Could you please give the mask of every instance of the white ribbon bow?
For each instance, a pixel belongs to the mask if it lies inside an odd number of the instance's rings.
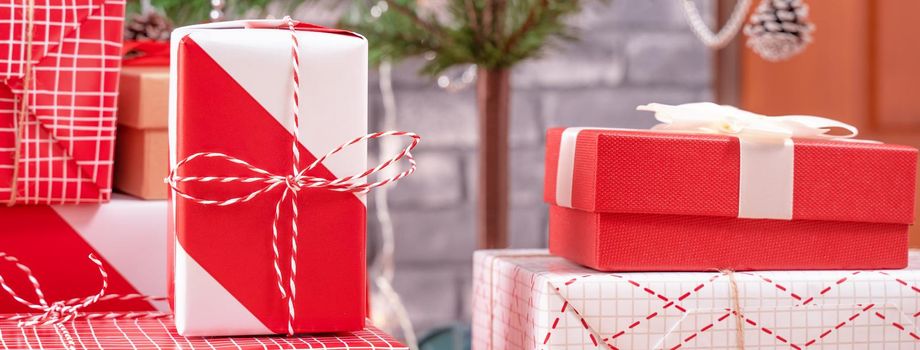
[[[730,106],[716,104],[707,102],[673,105],[654,103],[638,106],[637,110],[655,112],[655,117],[661,124],[656,125],[653,130],[683,131],[730,135],[752,139],[781,142],[791,138],[825,139],[832,140],[851,140],[858,135],[858,129],[851,125],[828,118],[804,115],[768,116],[753,113]]]

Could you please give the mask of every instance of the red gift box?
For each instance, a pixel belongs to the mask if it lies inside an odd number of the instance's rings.
[[[28,1],[2,1],[0,8],[0,33],[10,33],[11,37],[0,41],[0,105],[0,201],[31,204],[51,204],[107,201],[110,197],[116,101],[123,32],[124,0],[78,0],[72,1],[36,0],[31,8]]]
[[[790,139],[789,160],[787,188],[770,173],[776,169],[757,169],[758,164],[745,164],[757,171],[742,168],[741,152],[746,143],[737,136],[632,130],[553,128],[547,134],[545,201],[550,204],[550,252],[596,269],[634,271],[642,270],[677,271],[724,269],[843,269],[904,268],[907,262],[907,228],[912,222],[917,150],[910,147],[886,144],[808,139]],[[782,205],[785,190],[789,208],[772,217]],[[742,174],[763,179],[744,184]],[[767,192],[762,194],[756,181],[766,181]],[[767,204],[753,210],[762,199]]]

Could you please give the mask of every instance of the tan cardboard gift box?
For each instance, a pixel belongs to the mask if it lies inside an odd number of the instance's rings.
[[[168,157],[167,118],[169,67],[124,67],[122,71],[118,105],[118,128],[116,139],[114,178],[114,187],[121,191],[145,199],[165,199],[167,194],[167,186],[162,182],[168,171]]]

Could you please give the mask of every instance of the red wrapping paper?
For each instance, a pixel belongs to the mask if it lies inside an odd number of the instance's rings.
[[[572,176],[571,209],[558,206],[555,197],[562,128],[553,128],[547,134],[545,201],[550,204],[550,248],[552,252],[597,269],[610,270],[801,269],[898,268],[906,266],[907,228],[912,223],[917,149],[896,145],[795,139],[794,179],[792,220],[738,219],[739,141],[733,137],[720,135],[667,133],[631,130],[584,130],[578,135]]]
[[[87,296],[99,291],[101,278],[98,269],[87,257],[91,254],[101,260],[108,274],[107,294],[138,294],[165,297],[165,273],[162,266],[166,256],[164,235],[166,201],[147,201],[116,195],[110,203],[103,204],[0,207],[0,221],[5,225],[0,238],[0,251],[16,257],[31,269],[34,276],[38,279],[49,302]],[[86,310],[93,312],[112,311],[152,311],[166,308],[165,303],[152,304],[145,300],[108,300],[90,305]],[[18,293],[30,301],[37,301],[33,287],[25,275],[12,264],[4,262],[0,264],[0,276]],[[0,313],[35,312],[0,291]]]
[[[286,26],[278,29],[239,29],[194,29],[173,38],[174,109],[171,116],[173,162],[199,152],[220,152],[244,160],[273,174],[287,174],[292,167],[291,134],[283,123],[291,115],[272,112],[290,105],[290,33]],[[172,295],[179,333],[186,335],[230,335],[286,333],[289,317],[287,299],[280,294],[274,266],[273,229],[275,209],[283,193],[284,186],[242,203],[224,206],[203,205],[172,193],[172,211],[175,233],[170,261],[174,284]],[[361,197],[353,193],[306,188],[297,192],[297,249],[293,330],[297,333],[306,333],[359,330],[364,326],[366,298],[365,237],[366,209]],[[302,25],[298,26],[302,51],[314,50],[300,56],[304,73],[301,95],[301,136],[298,145],[301,170],[340,143],[366,133],[366,41],[354,34]],[[366,170],[366,146],[363,142],[336,159],[318,166],[306,174],[329,179]],[[214,183],[181,184],[183,191],[197,197],[220,199],[236,197],[265,185],[261,183]],[[183,176],[250,176],[245,167],[218,159],[206,159],[187,163],[177,172]],[[292,271],[288,264],[292,256],[292,213],[290,200],[283,201],[280,211],[278,248],[281,273],[285,284]],[[245,80],[255,51],[259,61],[272,68],[262,69],[260,80]],[[265,89],[278,89],[277,100],[264,96]],[[267,42],[276,45],[266,50],[256,49]],[[324,79],[317,71],[336,72]],[[274,60],[281,64],[263,63]]]
[[[257,337],[220,337],[214,338],[186,337],[176,334],[172,318],[146,320],[77,320],[65,323],[64,327],[74,341],[74,348],[88,350],[188,349],[206,349],[210,350],[221,349],[249,350],[276,349],[381,350],[404,350],[408,348],[387,334],[372,326],[357,331],[351,332],[292,337],[269,336]],[[15,321],[0,321],[0,346],[4,349],[66,349],[70,346],[61,332],[50,326],[44,326],[20,328]]]
[[[26,57],[26,1],[4,1],[0,9],[0,18],[8,19],[0,23],[0,33],[11,33],[9,40],[0,40],[0,82],[0,131],[0,201],[9,202],[13,188],[13,168],[18,167],[15,203],[34,204],[52,204],[108,201],[111,193],[111,178],[115,123],[115,111],[123,32],[124,0],[36,0],[34,7],[31,70],[33,74],[30,86],[25,87]],[[23,124],[18,123],[19,107],[26,94],[30,102]],[[18,163],[14,164],[17,128],[23,130]]]

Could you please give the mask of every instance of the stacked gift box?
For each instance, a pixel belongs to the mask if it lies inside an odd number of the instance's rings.
[[[410,158],[419,137],[402,131],[367,134],[367,43],[361,35],[289,20],[243,21],[185,27],[174,31],[171,43],[133,42],[122,48],[124,2],[116,0],[63,4],[39,1],[2,4],[13,19],[0,25],[15,36],[2,44],[27,59],[0,59],[5,86],[0,90],[0,116],[9,127],[2,128],[0,178],[0,218],[6,228],[0,238],[0,283],[9,297],[0,298],[0,343],[6,348],[124,349],[131,348],[255,348],[402,349],[404,345],[366,323],[365,192],[411,174],[415,165],[390,179],[368,184],[366,140],[383,137],[407,137],[410,145],[377,170]],[[300,73],[310,81],[301,84]]]
[[[15,33],[2,52],[31,52],[31,60],[2,59],[5,85],[0,91],[0,116],[5,126],[1,134],[0,199],[6,204],[0,210],[4,228],[0,245],[7,261],[13,256],[28,266],[41,284],[45,299],[54,301],[94,294],[99,290],[99,270],[87,257],[92,253],[107,271],[108,293],[114,295],[163,295],[165,291],[165,233],[166,201],[146,201],[112,192],[113,153],[115,142],[116,111],[121,59],[123,1],[100,1],[88,6],[73,4],[64,14],[57,4],[38,1],[34,4],[15,2],[3,5],[15,19],[3,24],[5,32]],[[166,304],[141,299],[113,300],[88,306],[87,311],[166,311]],[[32,282],[20,275],[14,264],[3,264],[0,270],[10,288],[26,295],[33,290]],[[22,313],[39,311],[11,298],[0,298],[0,313]],[[32,26],[32,36],[24,35]]]
[[[856,139],[856,128],[829,119],[805,116],[764,117],[730,107],[702,103],[676,106],[653,104],[639,107],[654,112],[660,124],[651,130],[560,128],[547,130],[545,200],[549,205],[549,250],[496,250],[476,252],[474,262],[474,349],[613,349],[870,348],[915,349],[920,343],[920,254],[908,253],[907,230],[913,219],[917,149]]]

